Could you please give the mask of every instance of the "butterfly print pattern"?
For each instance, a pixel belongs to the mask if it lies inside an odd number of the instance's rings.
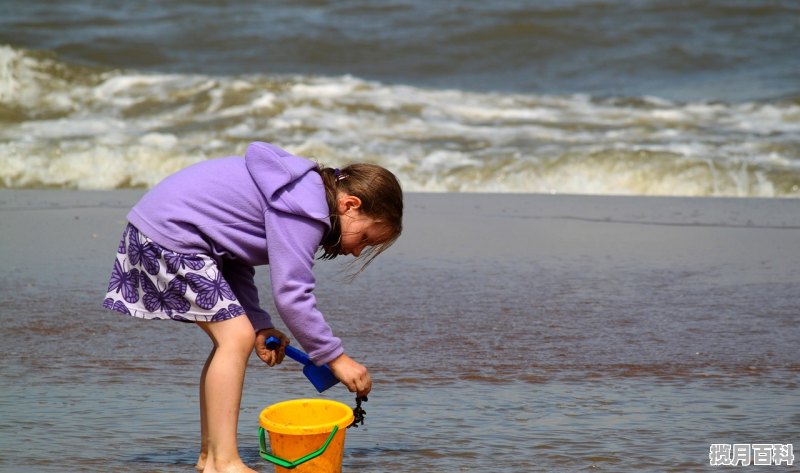
[[[139,280],[139,273],[138,269],[134,268],[129,271],[124,271],[120,262],[116,259],[108,287],[108,292],[121,292],[124,300],[131,303],[139,301],[139,294],[138,290]]]
[[[236,304],[230,304],[227,308],[223,308],[218,310],[211,320],[213,322],[226,320],[237,316],[245,313],[243,308]]]
[[[143,302],[147,310],[151,312],[163,311],[170,317],[173,311],[180,313],[184,313],[188,311],[190,307],[190,303],[183,297],[186,292],[186,281],[183,277],[178,276],[171,280],[168,285],[164,290],[160,290],[150,279],[148,275],[142,272],[140,274],[142,287],[144,291]]]
[[[173,251],[164,251],[164,257],[167,267],[167,273],[172,274],[176,274],[179,270],[187,267],[197,271],[201,269],[205,266],[205,262],[202,259],[195,255],[190,255],[172,252]]]
[[[196,302],[199,307],[206,309],[211,309],[220,301],[226,299],[233,300],[237,299],[222,275],[218,270],[216,277],[212,278],[207,278],[198,274],[192,273],[187,274],[186,278],[190,287],[197,295]]]
[[[103,303],[103,307],[107,309],[113,310],[127,315],[131,315],[129,310],[126,305],[122,302],[117,300],[117,301],[111,298],[106,298]]]
[[[129,225],[128,236],[128,256],[132,265],[137,265],[141,262],[147,272],[152,275],[158,274],[160,267],[159,261],[162,251],[160,247],[153,242],[149,241],[143,243],[140,238],[140,232],[134,227]]]
[[[121,313],[145,319],[169,319],[185,322],[213,322],[225,320],[245,314],[245,310],[239,303],[232,289],[210,257],[202,254],[182,254],[163,248],[129,224],[125,230],[118,249],[103,307]]]
[[[118,253],[121,254],[126,254],[126,243],[125,245],[127,235],[130,227],[130,225],[127,225],[123,233],[123,236],[118,247]]]

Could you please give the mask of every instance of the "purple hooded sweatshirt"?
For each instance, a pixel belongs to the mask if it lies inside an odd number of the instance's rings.
[[[327,363],[343,353],[341,340],[335,336],[315,305],[313,262],[323,237],[330,228],[330,213],[322,180],[314,162],[293,155],[271,144],[256,142],[249,145],[243,158],[237,156],[203,161],[170,175],[144,195],[128,215],[128,220],[142,232],[161,246],[180,253],[205,253],[214,259],[239,300],[256,331],[273,326],[269,314],[261,308],[254,280],[254,266],[269,264],[273,298],[280,316],[293,335],[317,365]]]

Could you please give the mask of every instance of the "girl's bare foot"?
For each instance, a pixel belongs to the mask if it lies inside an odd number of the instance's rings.
[[[212,465],[208,464],[206,466],[202,473],[260,473],[242,464],[244,463],[239,462],[238,464],[232,464],[220,469],[212,468]]]
[[[197,461],[195,465],[195,469],[199,472],[202,473],[205,468],[206,463],[207,453],[201,453],[199,456]]]

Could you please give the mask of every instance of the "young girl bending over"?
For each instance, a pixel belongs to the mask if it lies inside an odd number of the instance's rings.
[[[269,367],[282,362],[289,339],[274,327],[269,314],[261,308],[254,280],[254,266],[269,264],[273,299],[281,319],[313,361],[319,365],[328,363],[334,374],[349,390],[362,397],[371,391],[371,379],[367,368],[349,357],[315,305],[313,263],[319,249],[324,260],[347,254],[363,258],[365,266],[397,239],[402,230],[403,196],[397,177],[382,167],[369,164],[353,164],[342,169],[321,168],[313,162],[291,154],[271,144],[256,142],[249,145],[244,157],[230,157],[200,162],[169,176],[143,196],[128,214],[129,221],[119,245],[104,307],[143,319],[167,319],[196,323],[214,342],[200,378],[201,449],[196,468],[203,472],[253,472],[240,460],[236,440],[238,416],[247,361],[253,349]],[[282,340],[282,346],[275,351],[265,348],[265,340],[272,335]]]

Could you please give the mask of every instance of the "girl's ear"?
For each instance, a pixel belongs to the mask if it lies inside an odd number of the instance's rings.
[[[341,194],[337,201],[337,210],[339,214],[344,214],[351,210],[359,210],[361,206],[361,200],[357,197],[352,195],[346,194]]]

